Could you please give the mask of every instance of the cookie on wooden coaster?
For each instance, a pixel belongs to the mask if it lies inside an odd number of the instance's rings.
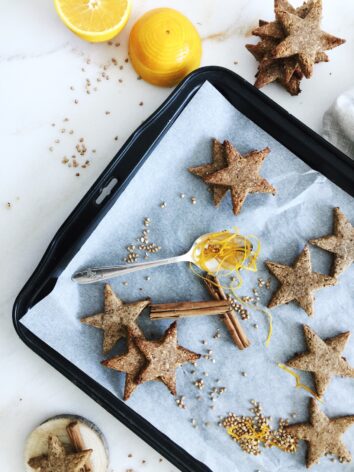
[[[53,435],[49,435],[48,440],[48,449],[47,454],[30,458],[28,462],[29,466],[40,472],[80,472],[91,454],[92,450],[86,450],[75,453],[67,454],[62,444],[57,436]]]
[[[253,151],[243,156],[237,151],[229,141],[225,141],[224,144],[226,153],[227,167],[204,177],[204,181],[209,184],[219,185],[223,185],[230,188],[234,214],[236,215],[239,213],[246,198],[249,193],[270,193],[275,194],[276,190],[268,181],[260,176],[259,172],[264,160],[271,150],[268,147],[260,151]]]
[[[135,330],[140,330],[136,322],[136,320],[143,310],[150,304],[150,300],[143,300],[132,303],[123,303],[114,293],[110,285],[106,284],[104,288],[104,312],[91,316],[85,317],[80,320],[83,323],[103,330],[104,334],[103,345],[103,353],[105,354],[109,352],[120,339],[126,337],[126,328],[129,327]]]
[[[328,417],[320,410],[318,402],[311,397],[309,407],[309,412],[310,418],[308,423],[301,423],[285,426],[285,430],[300,440],[305,440],[308,444],[306,464],[308,468],[319,462],[319,459],[327,454],[333,454],[342,462],[346,461],[351,462],[351,454],[340,438],[349,427],[354,424],[354,415],[331,418]]]
[[[280,286],[269,302],[268,307],[271,308],[294,301],[296,301],[305,312],[310,316],[314,313],[314,297],[313,292],[318,289],[330,286],[334,286],[338,281],[334,278],[320,273],[312,272],[312,268],[310,252],[308,246],[306,246],[292,267],[269,261],[264,262],[269,270],[280,282]]]
[[[341,355],[350,336],[350,332],[345,332],[330,338],[322,340],[309,326],[303,325],[304,334],[308,350],[295,356],[285,363],[287,366],[297,369],[313,373],[317,393],[319,397],[323,396],[327,387],[334,376],[347,377],[354,378],[354,368],[349,365],[345,358]]]
[[[354,262],[354,228],[339,208],[334,208],[334,226],[333,230],[334,234],[315,239],[309,240],[310,243],[334,254],[333,271],[333,276],[337,277]]]
[[[36,461],[32,460],[32,464],[41,463],[40,459],[45,459],[48,454],[48,437],[52,436],[57,438],[64,449],[66,456],[83,450],[90,450],[92,451],[85,463],[84,469],[80,468],[80,472],[85,469],[85,472],[107,472],[109,463],[108,447],[105,439],[98,427],[88,420],[80,416],[72,415],[60,415],[47,420],[33,430],[27,438],[24,457],[25,461],[25,468],[26,472],[42,472],[42,469],[30,467],[29,463],[30,459],[41,458]],[[75,461],[71,461],[75,467]],[[64,471],[73,470],[69,468]],[[60,470],[60,469],[49,469],[52,470]]]
[[[165,384],[173,395],[176,395],[176,369],[183,364],[194,361],[200,358],[200,354],[198,354],[178,345],[177,340],[177,322],[174,322],[166,331],[162,339],[155,341],[149,341],[141,337],[133,338],[136,344],[140,350],[145,356],[148,362],[146,366],[137,377],[137,382],[142,383],[148,381],[159,379]]]

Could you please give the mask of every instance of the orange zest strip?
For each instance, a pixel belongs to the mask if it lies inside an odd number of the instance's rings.
[[[300,375],[296,373],[289,368],[285,365],[278,362],[277,366],[294,377],[296,381],[295,388],[300,388],[306,391],[311,394],[314,398],[321,402],[323,402],[322,401],[314,391],[309,387],[301,382],[301,380]]]

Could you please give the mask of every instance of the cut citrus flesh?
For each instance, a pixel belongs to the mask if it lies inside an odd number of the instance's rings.
[[[55,6],[59,16],[66,26],[81,38],[85,40],[93,42],[106,41],[117,35],[127,23],[131,9],[131,0],[54,0]]]
[[[179,82],[189,73],[200,66],[202,49],[200,37],[190,20],[176,10],[169,8],[157,8],[147,12],[135,23],[131,31],[129,41],[129,53],[133,67],[140,76],[149,83],[162,86],[172,86]]]

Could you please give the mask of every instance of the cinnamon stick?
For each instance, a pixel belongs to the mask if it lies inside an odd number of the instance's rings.
[[[218,315],[226,313],[230,308],[230,304],[228,300],[210,300],[208,301],[201,301],[191,302],[193,301],[159,304],[151,305],[150,319],[154,320],[159,319],[173,319],[183,317],[214,315]]]
[[[86,449],[82,438],[79,426],[77,421],[75,421],[70,423],[66,426],[66,430],[72,444],[75,450],[75,452],[80,452]],[[81,472],[93,472],[92,466],[89,458],[86,462],[86,463],[82,469],[81,468]]]
[[[235,310],[229,309],[226,313],[221,316],[233,340],[237,347],[241,350],[246,348],[250,346],[250,342],[242,328],[236,316]],[[204,281],[209,292],[212,297],[217,300],[227,300],[226,295],[217,277],[215,276],[208,275]]]

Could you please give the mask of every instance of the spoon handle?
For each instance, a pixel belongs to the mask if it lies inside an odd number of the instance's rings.
[[[127,265],[105,267],[99,268],[91,268],[76,272],[72,275],[72,280],[80,284],[89,284],[98,282],[124,275],[146,269],[185,261],[191,261],[190,253],[189,252],[183,255],[163,259],[159,260]]]

